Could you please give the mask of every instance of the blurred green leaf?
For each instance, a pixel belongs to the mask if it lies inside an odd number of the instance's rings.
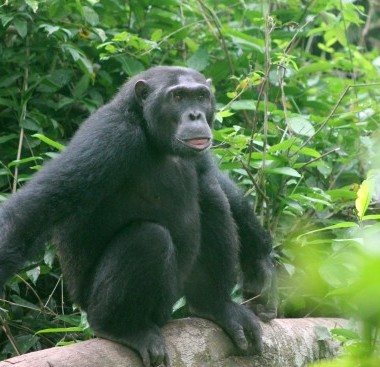
[[[289,125],[293,132],[299,135],[307,136],[310,137],[314,135],[315,131],[312,125],[306,116],[291,116],[293,117],[289,117],[288,121]]]
[[[265,171],[267,173],[277,174],[295,177],[301,177],[301,175],[294,169],[290,167],[277,167],[279,168],[274,168],[272,169],[266,168]]]
[[[355,206],[358,214],[358,218],[359,217],[361,221],[371,201],[373,195],[374,187],[374,180],[370,178],[365,180],[364,180],[360,186],[358,191],[357,192],[357,197],[355,202]]]
[[[194,69],[199,71],[203,71],[208,65],[209,64],[208,59],[208,53],[207,48],[203,47],[199,47],[197,51],[187,60],[187,66]]]
[[[15,19],[14,19],[13,23],[19,35],[23,38],[25,38],[27,34],[28,30],[27,20],[21,18],[17,18]]]

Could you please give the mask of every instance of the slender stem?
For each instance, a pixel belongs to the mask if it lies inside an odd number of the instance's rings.
[[[255,179],[252,174],[249,166],[247,166],[242,160],[241,163],[243,167],[247,173],[251,181],[255,187],[257,191],[258,191],[265,201],[269,201],[269,199],[266,195],[265,193],[256,182]]]
[[[27,109],[27,100],[24,100],[24,98],[28,89],[29,66],[28,63],[30,54],[29,39],[30,38],[26,37],[26,62],[24,70],[23,88],[22,89],[23,91],[21,99],[22,106],[22,110],[20,116],[19,123],[20,127],[25,120]],[[19,141],[17,153],[16,160],[20,160],[22,152],[22,147],[24,139],[25,134],[24,133],[24,129],[25,128],[21,127],[19,138]],[[19,169],[17,164],[15,167],[13,183],[12,191],[14,194],[17,190]]]

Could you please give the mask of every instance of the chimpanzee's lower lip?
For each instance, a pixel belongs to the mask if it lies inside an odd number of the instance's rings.
[[[189,139],[185,140],[180,140],[182,143],[191,148],[197,150],[203,150],[207,148],[211,145],[211,139],[209,138],[204,138],[200,137],[200,138]]]

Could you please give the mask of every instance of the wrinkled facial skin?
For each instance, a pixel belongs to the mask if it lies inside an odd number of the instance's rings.
[[[211,128],[214,117],[215,105],[215,100],[211,90],[210,82],[203,79],[197,78],[192,75],[180,75],[176,81],[155,89],[154,84],[144,80],[139,80],[135,85],[135,90],[136,96],[140,104],[143,108],[144,117],[147,124],[147,133],[158,149],[166,151],[168,153],[183,156],[192,156],[206,150],[211,146],[212,140],[212,135]]]

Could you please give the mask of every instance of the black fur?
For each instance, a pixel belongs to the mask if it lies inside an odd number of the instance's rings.
[[[127,82],[113,100],[89,117],[60,156],[47,164],[34,178],[3,205],[0,210],[0,287],[14,273],[20,270],[26,260],[32,257],[48,238],[54,238],[70,295],[87,312],[90,324],[97,335],[128,345],[138,351],[146,367],[169,363],[160,329],[170,318],[172,305],[184,294],[193,313],[215,321],[229,334],[242,352],[261,352],[261,331],[255,315],[246,308],[231,301],[230,293],[236,280],[236,270],[240,255],[246,292],[256,294],[263,292],[274,298],[274,269],[271,257],[271,240],[254,217],[245,199],[233,183],[217,169],[208,150],[211,140],[211,127],[214,115],[215,101],[208,81],[195,70],[176,67],[159,67],[150,69]],[[275,310],[262,308],[260,312],[264,319],[275,317]]]

